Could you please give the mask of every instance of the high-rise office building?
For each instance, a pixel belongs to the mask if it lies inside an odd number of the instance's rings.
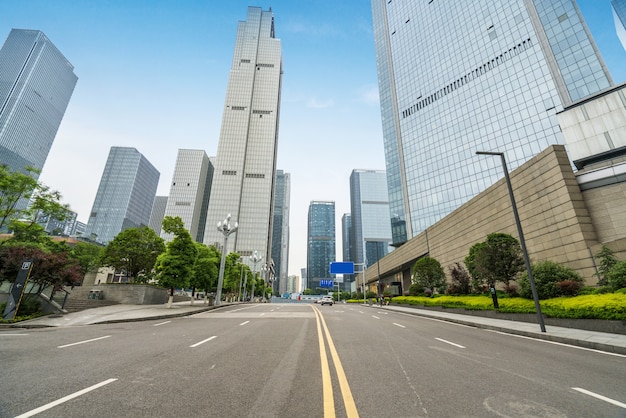
[[[612,0],[611,2],[613,13],[616,29],[617,34],[624,49],[626,49],[626,0]]]
[[[381,220],[390,218],[389,211],[389,199],[385,171],[375,170],[364,170],[356,169],[351,172],[350,182],[351,219],[352,223],[351,234],[351,260],[358,264],[372,265],[388,253],[391,242],[391,226],[389,222],[381,222]]]
[[[308,232],[307,237],[308,241],[307,254],[307,287],[313,290],[321,288],[322,280],[332,280],[330,273],[330,263],[336,261],[335,214],[335,202],[331,201],[312,201],[309,206],[308,217]]]
[[[353,249],[352,248],[352,219],[350,213],[344,213],[341,219],[342,235],[342,261],[345,262],[353,261],[352,256]],[[354,275],[350,274],[344,274],[342,278],[342,290],[346,291],[350,291],[350,284],[354,279]],[[362,270],[357,266],[354,268],[357,272]]]
[[[210,195],[213,172],[213,166],[204,150],[179,149],[164,216],[180,217],[193,239],[199,242],[203,241],[204,230],[206,222],[206,210]],[[167,243],[173,239],[173,235],[161,231],[161,236]]]
[[[155,196],[153,206],[151,211],[150,220],[148,225],[157,235],[161,236],[162,226],[162,222],[164,218],[167,205],[168,196]]]
[[[204,241],[207,245],[223,246],[223,234],[217,230],[217,224],[231,214],[231,223],[238,222],[240,228],[228,241],[228,252],[237,251],[246,263],[251,265],[249,258],[256,251],[267,261],[271,256],[272,206],[276,168],[279,110],[282,70],[281,41],[275,37],[273,12],[256,7],[248,7],[247,21],[239,22],[232,65],[230,72],[215,166],[211,197],[209,202]]]
[[[274,195],[273,222],[271,255],[271,258],[274,264],[275,278],[273,285],[274,290],[281,294],[285,292],[288,275],[289,235],[290,190],[290,174],[286,173],[282,170],[277,170]]]
[[[140,153],[135,148],[123,147],[111,147],[110,151],[89,218],[85,235],[99,243],[106,244],[122,231],[129,228],[148,226],[158,184],[160,174],[152,164]]]
[[[13,171],[25,172],[27,166],[42,170],[77,81],[73,66],[41,31],[13,29],[0,50],[0,164],[5,164]]]
[[[577,5],[574,0],[512,0],[472,2],[447,1],[411,2],[372,0],[373,18],[393,243],[400,244],[423,231],[503,176],[499,159],[475,156],[476,151],[504,151],[510,170],[515,169],[551,144],[565,144],[555,114],[571,104],[613,84]]]

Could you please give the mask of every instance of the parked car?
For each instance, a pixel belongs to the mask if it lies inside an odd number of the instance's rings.
[[[320,303],[321,305],[325,305],[327,304],[332,306],[334,303],[334,302],[333,298],[329,296],[326,296],[321,298]]]

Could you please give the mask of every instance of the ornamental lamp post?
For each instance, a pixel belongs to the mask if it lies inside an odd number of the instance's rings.
[[[253,274],[252,283],[251,296],[250,301],[252,302],[254,298],[254,290],[256,278],[256,268],[257,264],[261,262],[263,258],[262,256],[258,255],[258,251],[254,251],[253,255],[250,258],[250,260],[253,264]]]
[[[223,283],[225,264],[227,248],[228,238],[232,233],[236,232],[238,227],[238,223],[236,221],[233,227],[230,223],[231,214],[229,213],[226,218],[222,221],[218,222],[217,226],[217,230],[223,234],[224,238],[224,243],[222,253],[217,287],[215,305],[221,305],[221,296]]]

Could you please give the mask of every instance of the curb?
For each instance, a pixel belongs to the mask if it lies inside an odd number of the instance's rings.
[[[618,354],[626,355],[626,347],[622,347],[613,345],[552,335],[547,333],[531,332],[519,330],[493,325],[478,323],[455,318],[440,317],[423,313],[417,311],[413,312],[401,311],[407,314],[417,316],[474,327],[477,328],[486,329],[501,332],[508,334],[517,335],[538,339],[575,346]],[[380,309],[384,309],[389,308],[386,306],[381,307],[377,305],[371,306]],[[390,311],[395,311],[391,307]]]

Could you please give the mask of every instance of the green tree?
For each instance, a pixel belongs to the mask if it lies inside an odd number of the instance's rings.
[[[487,236],[484,246],[479,246],[475,251],[472,269],[477,273],[479,277],[485,280],[490,287],[494,287],[498,281],[508,285],[511,280],[515,280],[519,274],[524,268],[524,261],[519,241],[510,235],[502,233],[492,233]]]
[[[595,256],[598,261],[598,271],[596,275],[598,279],[598,286],[604,286],[608,285],[608,274],[613,267],[619,262],[611,249],[604,245],[603,245],[601,249]]]
[[[30,228],[36,228],[38,217],[45,215],[60,220],[64,220],[69,210],[68,206],[60,203],[61,195],[58,191],[53,191],[47,186],[37,181],[35,177],[40,171],[30,167],[26,167],[26,173],[11,170],[5,165],[0,165],[0,229],[9,229],[14,230],[18,229],[23,236]],[[21,203],[30,200],[28,208],[21,208]]]
[[[170,289],[170,300],[167,306],[171,306],[172,297],[174,288],[188,288],[194,271],[194,266],[197,255],[197,249],[193,240],[190,234],[184,227],[183,220],[179,217],[166,216],[163,220],[162,224],[162,228],[164,232],[174,235],[174,238],[167,244],[165,252],[159,255],[156,261],[155,269],[157,273],[157,279],[160,285]]]
[[[226,256],[224,272],[223,289],[223,294],[232,293],[236,292],[238,290],[241,273],[241,268],[242,264],[240,255],[235,252],[231,252]],[[258,293],[259,289],[255,285],[255,293],[259,294]]]
[[[413,267],[412,283],[425,289],[431,289],[434,293],[435,289],[441,293],[445,292],[446,280],[445,273],[439,261],[431,257],[426,256],[417,260]]]
[[[626,260],[616,263],[607,274],[607,284],[611,287],[613,291],[616,291],[623,288],[626,288]]]
[[[83,242],[79,242],[69,249],[69,257],[77,262],[83,277],[87,274],[97,272],[100,266],[100,262],[104,247],[91,243]]]
[[[149,276],[158,256],[165,250],[164,241],[151,229],[145,226],[140,228],[129,228],[119,233],[104,249],[102,253],[101,265],[111,267],[117,270],[126,272],[131,280],[137,282],[146,281]]]
[[[582,288],[583,279],[577,272],[570,268],[548,260],[534,264],[532,267],[533,278],[539,299],[547,299],[566,295],[558,285],[563,282],[578,283]],[[520,287],[519,296],[530,299],[533,298],[527,272],[524,272],[518,282]]]
[[[468,256],[464,260],[468,271],[472,279],[472,287],[476,293],[481,293],[484,289],[486,280],[481,275],[479,271],[476,267],[476,263],[475,262],[477,254],[486,246],[486,242],[480,242],[476,243],[470,247]]]
[[[221,257],[219,250],[214,246],[207,247],[207,246],[199,243],[195,243],[197,254],[193,268],[193,272],[190,283],[193,288],[202,290],[207,294],[216,288]]]

